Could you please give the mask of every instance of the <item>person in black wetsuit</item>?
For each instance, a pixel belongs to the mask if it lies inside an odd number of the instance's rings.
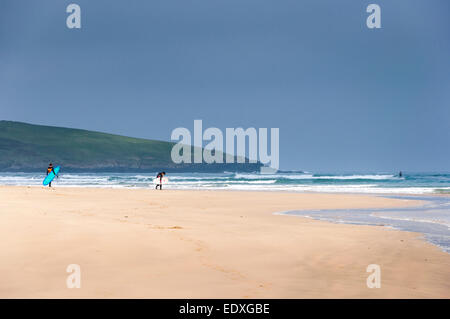
[[[54,170],[53,165],[54,164],[50,163],[47,169],[47,177],[52,171],[56,177],[57,176],[56,172]],[[51,181],[49,184],[49,187],[53,187],[51,185]]]
[[[399,177],[402,177],[403,175],[402,171],[399,172]]]
[[[156,185],[156,188],[157,190],[159,186],[161,191],[162,189],[162,179],[166,173],[165,172],[161,172],[159,173],[158,173],[156,178],[159,178],[160,179],[159,184]]]

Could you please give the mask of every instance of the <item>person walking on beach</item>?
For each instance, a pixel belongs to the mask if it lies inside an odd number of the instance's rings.
[[[159,185],[161,191],[162,189],[162,179],[166,173],[165,172],[161,172],[159,173],[158,173],[156,178],[158,179],[158,178],[160,179],[158,185],[157,183],[156,188],[157,190]]]
[[[50,163],[47,169],[47,177],[52,171],[56,177],[57,176],[56,172],[54,170],[53,165],[54,164]],[[49,184],[49,187],[53,187],[51,185],[51,181]]]

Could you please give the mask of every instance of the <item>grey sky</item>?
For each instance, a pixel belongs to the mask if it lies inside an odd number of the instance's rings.
[[[313,171],[450,171],[450,0],[391,0],[387,1],[329,0],[292,1],[282,0],[166,0],[162,1],[48,0],[1,0],[0,5],[0,118],[42,124],[82,128],[139,137],[169,140],[172,129],[181,126],[193,129],[193,119],[202,119],[204,127],[280,127],[280,163],[282,169],[303,169]],[[371,3],[380,4],[382,11],[382,30],[369,30],[366,26],[366,6]],[[82,30],[71,30],[66,27],[66,5],[78,3],[82,10]]]

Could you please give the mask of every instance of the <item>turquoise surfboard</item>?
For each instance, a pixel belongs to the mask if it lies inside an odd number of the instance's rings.
[[[55,175],[52,170],[46,177],[43,182],[43,185],[46,186],[51,182],[52,182],[55,177],[59,172],[60,170],[60,166],[58,166],[54,168],[54,172],[57,174]]]

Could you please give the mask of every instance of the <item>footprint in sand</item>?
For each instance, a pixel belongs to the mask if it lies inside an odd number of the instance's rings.
[[[148,224],[146,225],[150,227],[148,228],[157,229],[183,229],[183,227],[179,226],[175,225],[177,226],[161,226]]]

